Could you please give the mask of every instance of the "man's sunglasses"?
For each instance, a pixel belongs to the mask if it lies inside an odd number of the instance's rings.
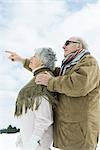
[[[66,46],[70,44],[71,43],[80,43],[78,42],[67,40],[65,43]]]

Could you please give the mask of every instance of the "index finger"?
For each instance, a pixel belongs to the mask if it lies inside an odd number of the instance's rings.
[[[6,50],[5,52],[10,54],[14,54],[14,52]]]

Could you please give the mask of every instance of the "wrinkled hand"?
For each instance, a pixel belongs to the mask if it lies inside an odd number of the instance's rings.
[[[22,139],[20,133],[17,137],[16,143],[16,147],[18,147],[22,148],[23,146],[23,144]]]
[[[35,83],[38,84],[47,86],[48,85],[48,81],[52,78],[52,75],[46,71],[44,72],[46,73],[42,73],[36,76]]]
[[[22,62],[24,59],[16,53],[11,51],[4,51],[9,54],[11,55],[7,58],[13,61],[18,61]]]

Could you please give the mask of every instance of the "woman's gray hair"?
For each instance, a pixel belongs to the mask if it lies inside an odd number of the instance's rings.
[[[88,45],[82,38],[78,37],[76,37],[77,42],[81,43],[82,45],[83,50],[84,49],[88,49]]]
[[[38,48],[36,49],[35,50],[35,54],[34,55],[39,57],[43,63],[44,66],[49,68],[50,70],[54,70],[55,66],[55,61],[57,61],[56,56],[56,55],[52,49],[53,48]]]

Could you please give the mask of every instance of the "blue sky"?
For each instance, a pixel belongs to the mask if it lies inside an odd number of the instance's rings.
[[[67,5],[68,3],[69,9],[70,11],[74,12],[79,11],[83,8],[88,4],[94,4],[98,1],[96,0],[66,0]]]
[[[0,0],[0,62],[1,66],[0,69],[0,123],[0,129],[2,126],[6,126],[10,123],[14,125],[15,121],[13,117],[15,100],[19,91],[22,87],[24,85],[32,78],[32,74],[23,68],[21,64],[17,63],[13,63],[7,59],[8,55],[4,53],[4,50],[10,50],[16,52],[24,57],[29,57],[33,54],[34,48],[43,47],[52,47],[56,53],[58,60],[56,65],[59,66],[63,58],[63,51],[62,47],[67,38],[71,36],[79,36],[86,40],[89,46],[89,49],[93,56],[95,56],[100,65],[100,41],[99,43],[100,35],[99,33],[100,29],[100,1],[98,0],[58,0]]]

